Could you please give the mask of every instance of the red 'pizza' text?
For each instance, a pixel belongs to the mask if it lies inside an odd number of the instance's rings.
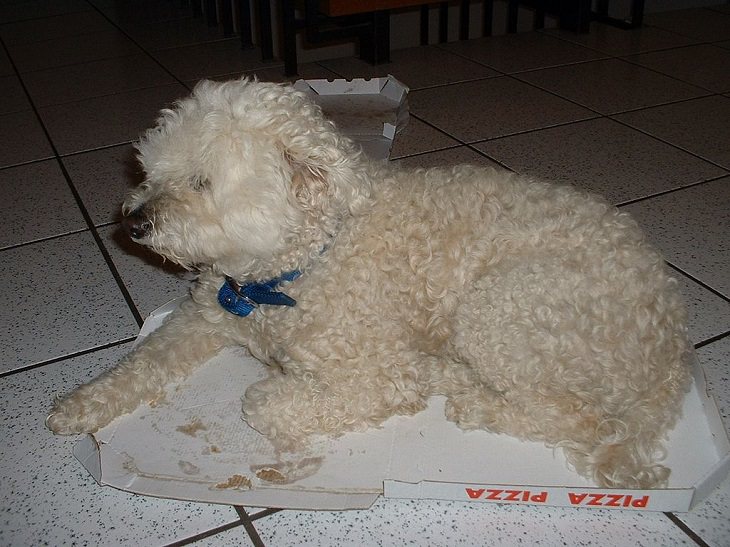
[[[476,489],[466,488],[466,493],[470,499],[477,499],[501,502],[512,502],[545,503],[548,497],[548,492],[544,491],[540,492],[533,492],[526,490],[493,489],[483,488]]]
[[[649,502],[650,496],[646,495],[637,497],[625,494],[611,494],[589,493],[568,493],[569,500],[572,505],[579,506],[608,507],[622,507],[645,508]]]

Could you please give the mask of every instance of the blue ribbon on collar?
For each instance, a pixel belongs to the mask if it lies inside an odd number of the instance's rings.
[[[274,290],[283,281],[293,281],[302,274],[298,271],[283,273],[281,276],[265,282],[255,282],[239,285],[232,277],[227,277],[224,283],[218,291],[218,300],[220,305],[229,312],[242,317],[247,316],[260,305],[295,306],[296,301],[284,293]]]

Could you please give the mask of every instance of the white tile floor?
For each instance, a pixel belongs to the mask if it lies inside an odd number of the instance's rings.
[[[188,286],[184,275],[128,243],[117,231],[118,205],[125,190],[140,178],[128,143],[153,122],[157,109],[187,92],[194,79],[257,72],[261,78],[281,78],[281,65],[261,63],[258,51],[240,52],[236,40],[223,40],[220,31],[190,17],[177,0],[0,0],[0,219],[0,491],[0,545],[164,545],[197,541],[202,545],[249,545],[250,518],[234,508],[140,497],[98,486],[70,454],[74,439],[53,437],[42,424],[53,396],[109,367],[127,350],[144,315]],[[626,31],[594,24],[587,36],[557,31],[513,35],[396,52],[390,65],[374,68],[355,59],[336,59],[300,67],[306,78],[393,73],[411,86],[412,122],[394,147],[393,159],[413,166],[462,161],[498,163],[513,170],[567,182],[604,194],[638,218],[676,271],[690,308],[692,334],[726,425],[730,426],[730,107],[730,8],[724,6],[648,16],[645,29]],[[647,514],[415,501],[378,501],[371,510],[338,513],[283,511],[270,515],[251,510],[253,524],[264,545],[602,545],[730,545],[730,481],[726,481],[690,514]]]

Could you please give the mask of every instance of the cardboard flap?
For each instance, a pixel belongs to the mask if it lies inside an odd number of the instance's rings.
[[[88,434],[82,437],[73,447],[73,453],[77,460],[79,460],[86,469],[99,484],[104,484],[102,478],[102,467],[101,456],[98,445],[93,435]]]
[[[387,159],[396,133],[406,125],[408,117],[407,87],[391,75],[381,78],[344,80],[340,79],[298,80],[294,85],[295,89],[311,95],[322,109],[325,115],[335,123],[340,131],[360,144],[368,155],[376,159]]]
[[[152,332],[157,329],[172,312],[184,301],[190,298],[189,296],[182,296],[173,299],[151,312],[143,324],[137,337],[134,343],[134,348],[138,345]]]
[[[416,499],[439,499],[486,503],[494,503],[518,505],[534,505],[646,511],[675,511],[679,507],[689,507],[692,501],[694,492],[693,488],[654,490],[632,490],[604,489],[593,487],[573,487],[513,484],[484,484],[443,482],[426,480],[415,483],[408,483],[400,481],[386,481],[384,485],[384,496],[389,497]]]

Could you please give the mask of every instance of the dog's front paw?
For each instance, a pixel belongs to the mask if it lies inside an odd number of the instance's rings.
[[[306,437],[299,432],[294,432],[290,427],[291,423],[282,420],[270,413],[264,412],[260,412],[260,410],[244,400],[243,409],[243,418],[250,427],[268,439],[274,447],[276,449],[283,452],[289,452],[298,450],[306,446]]]
[[[278,393],[275,389],[281,382],[268,380],[250,386],[242,400],[243,417],[249,426],[267,438],[277,450],[287,452],[299,450],[307,445],[308,436],[312,431],[312,420],[303,408],[297,408],[283,393]]]
[[[84,395],[83,390],[79,389],[67,397],[57,398],[50,413],[45,420],[45,424],[53,433],[61,435],[70,435],[84,433],[92,433],[108,423],[109,419],[102,403],[88,398]]]

